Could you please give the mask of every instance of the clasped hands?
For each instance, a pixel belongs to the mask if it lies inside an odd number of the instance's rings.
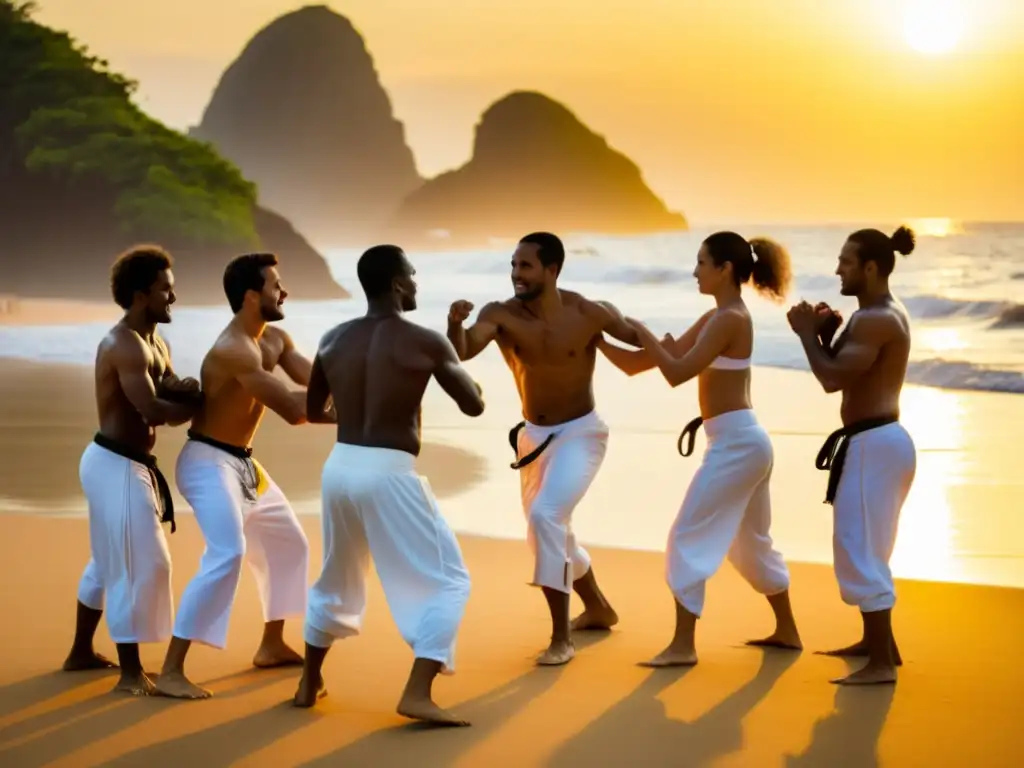
[[[162,380],[157,395],[168,401],[180,403],[202,403],[203,395],[199,381],[192,377],[188,377],[180,379],[175,376],[168,376]]]
[[[804,300],[793,306],[787,313],[787,319],[793,331],[798,335],[810,335],[819,337],[824,343],[830,343],[832,338],[842,323],[842,315],[824,302],[820,302],[813,306]]]

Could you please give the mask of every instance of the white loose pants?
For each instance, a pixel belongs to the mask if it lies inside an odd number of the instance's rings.
[[[176,479],[178,489],[192,508],[207,544],[197,573],[187,586],[181,598],[174,630],[174,636],[218,648],[225,648],[230,615],[240,578],[243,556],[247,559],[256,581],[265,622],[304,616],[306,605],[308,568],[308,541],[295,514],[283,493],[263,469],[264,481],[257,489],[255,471],[251,461],[239,458],[213,446],[191,439],[184,444],[177,462]]]
[[[526,422],[518,437],[518,455],[522,457],[531,452],[553,434],[554,438],[536,460],[520,469],[522,507],[528,523],[528,541],[535,558],[535,563],[532,585],[569,593],[573,582],[586,574],[592,565],[589,553],[578,543],[572,530],[572,514],[595,478],[607,452],[609,428],[594,410],[582,417],[558,425],[544,426]]]
[[[770,534],[771,508],[769,485],[773,466],[773,448],[768,434],[758,422],[752,410],[744,409],[723,414],[703,422],[707,445],[701,464],[692,480],[669,536],[667,547],[667,581],[674,596],[687,611],[699,617],[703,611],[706,581],[717,571],[726,557],[756,591],[771,596],[789,588],[789,573],[781,555],[774,548]]]
[[[891,609],[895,603],[894,583],[889,563],[895,544],[901,510],[911,488],[916,470],[916,450],[912,439],[904,427],[897,422],[859,433],[850,437],[833,505],[834,528],[833,543],[834,567],[843,602],[867,612]]]
[[[84,571],[79,584],[78,601],[95,610],[103,610],[106,601],[105,615],[112,641],[119,644],[162,642],[169,639],[174,618],[171,582],[171,560],[165,535],[160,523],[157,493],[149,469],[144,465],[126,458],[94,443],[89,443],[80,460],[80,480],[88,506],[91,558]]]
[[[322,474],[323,565],[321,574],[310,590],[305,632],[306,642],[319,648],[330,647],[334,639],[357,635],[361,630],[366,608],[366,578],[371,556],[383,588],[390,612],[404,640],[413,650],[415,657],[442,663],[442,673],[453,674],[456,637],[470,592],[470,580],[457,539],[441,514],[427,479],[416,472],[414,457],[405,451],[337,443],[325,462]]]

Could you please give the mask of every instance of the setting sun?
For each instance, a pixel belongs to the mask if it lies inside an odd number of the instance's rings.
[[[954,48],[961,38],[963,26],[963,14],[956,0],[912,0],[905,11],[904,20],[904,32],[907,43],[914,49],[921,53],[934,54],[946,53]]]

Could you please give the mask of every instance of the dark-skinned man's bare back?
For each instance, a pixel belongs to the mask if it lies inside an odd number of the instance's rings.
[[[389,605],[416,657],[397,711],[405,717],[441,726],[461,726],[469,724],[433,703],[431,683],[444,666],[440,655],[420,656],[418,628],[439,622],[428,634],[450,636],[453,641],[468,594],[469,579],[453,534],[437,513],[432,497],[413,475],[411,458],[419,455],[421,444],[421,400],[432,376],[467,415],[478,416],[484,409],[480,388],[462,368],[449,342],[437,333],[405,320],[400,313],[387,310],[339,325],[323,336],[313,367],[306,410],[318,413],[332,397],[337,421],[338,450],[348,451],[339,464],[354,472],[351,461],[365,461],[373,468],[370,481],[357,474],[325,489],[325,549],[338,558],[357,561],[371,553],[389,598]],[[295,696],[295,706],[308,707],[326,693],[321,668],[332,638],[311,622],[322,621],[325,613],[358,611],[364,576],[354,573],[350,564],[341,571],[327,558],[321,576],[311,589],[307,633],[306,669]],[[411,587],[416,591],[423,616],[410,618],[394,612],[411,609],[402,598]],[[324,468],[325,479],[335,466],[333,453]],[[383,525],[374,522],[384,515],[395,520]],[[393,458],[406,453],[408,461]],[[346,501],[335,501],[339,492]]]

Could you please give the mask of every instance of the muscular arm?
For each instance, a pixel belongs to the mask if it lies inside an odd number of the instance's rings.
[[[306,398],[306,411],[308,423],[337,423],[337,417],[332,400],[328,383],[321,364],[319,354],[317,354],[312,361]]]
[[[476,321],[467,331],[461,323],[448,322],[447,337],[455,351],[458,360],[464,361],[469,360],[480,354],[497,335],[501,310],[501,304],[494,302],[484,306],[479,313]]]
[[[174,402],[158,397],[156,387],[150,373],[150,358],[141,340],[135,338],[119,340],[116,344],[113,360],[121,389],[131,404],[151,426],[166,425],[177,426],[190,420],[198,409],[198,403],[184,403]]]
[[[826,392],[831,393],[845,389],[871,368],[883,346],[890,337],[894,329],[895,320],[888,316],[865,314],[852,321],[847,331],[841,339],[841,343],[830,349],[823,345],[814,331],[801,332],[799,336],[812,371]]]
[[[220,350],[218,356],[229,372],[250,396],[279,415],[289,424],[296,425],[306,422],[306,391],[293,391],[288,389],[282,381],[262,367],[262,355],[256,343],[237,341]]]
[[[462,366],[452,344],[438,334],[432,332],[426,343],[426,351],[431,360],[433,376],[441,387],[456,403],[464,414],[473,417],[481,415],[485,408],[481,389]]]
[[[599,301],[595,302],[587,301],[585,305],[587,311],[595,316],[599,323],[602,332],[624,343],[638,348],[643,346],[636,331],[626,320],[619,310],[612,303],[605,301]]]
[[[283,350],[278,362],[280,366],[293,382],[302,386],[309,387],[313,365],[310,360],[297,350],[289,334],[281,329],[273,329],[282,338]]]
[[[611,344],[602,336],[598,346],[606,358],[629,377],[656,367],[656,361],[646,349],[628,350]],[[663,348],[675,357],[681,357],[692,349],[701,330],[715,310],[711,310],[696,321],[686,332],[674,339],[660,341]]]
[[[652,356],[670,386],[675,387],[696,376],[711,364],[716,357],[724,351],[744,320],[732,313],[720,313],[706,322],[706,332],[693,345],[691,349],[680,357],[675,356],[659,344],[652,335],[645,334],[644,343],[647,350]]]

